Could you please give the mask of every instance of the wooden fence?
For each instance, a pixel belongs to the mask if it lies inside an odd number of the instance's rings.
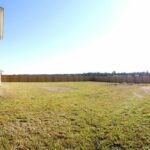
[[[3,75],[2,77],[2,81],[5,82],[60,82],[75,81],[88,81],[91,79],[88,77],[77,75]]]
[[[60,82],[83,81],[90,81],[105,82],[109,82],[124,83],[122,82],[131,83],[150,83],[150,76],[130,76],[126,75],[122,76],[99,76],[91,75],[93,76],[77,75],[3,75],[2,77],[2,81],[5,82]]]

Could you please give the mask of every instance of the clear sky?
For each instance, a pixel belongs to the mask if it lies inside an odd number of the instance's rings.
[[[71,73],[98,72],[110,72],[114,71],[121,72],[150,71],[150,4],[150,0],[0,0],[0,6],[5,7],[5,16],[4,39],[0,43],[0,69],[4,70],[5,74],[32,74],[36,73],[40,74]]]

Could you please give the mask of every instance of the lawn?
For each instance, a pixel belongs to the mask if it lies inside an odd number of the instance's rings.
[[[2,87],[0,87],[0,150],[56,150],[71,149],[82,150],[146,150],[150,150],[150,85],[138,84],[116,84],[110,83],[88,82],[65,82],[59,83],[3,83]]]

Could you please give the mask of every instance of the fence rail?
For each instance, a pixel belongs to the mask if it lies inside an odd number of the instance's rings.
[[[78,81],[90,81],[105,82],[109,82],[124,83],[122,82],[131,83],[150,83],[150,77],[149,75],[145,76],[112,76],[99,76],[91,75],[93,76],[77,75],[3,75],[2,77],[2,81],[5,82],[61,82]]]

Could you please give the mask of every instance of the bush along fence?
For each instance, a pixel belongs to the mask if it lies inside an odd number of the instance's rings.
[[[67,74],[69,75],[3,75],[2,78],[2,82],[70,82],[87,81],[103,82],[107,82],[124,83],[150,83],[150,75],[139,75],[141,76],[133,75],[102,75],[104,76],[96,75],[78,74],[71,75]]]

